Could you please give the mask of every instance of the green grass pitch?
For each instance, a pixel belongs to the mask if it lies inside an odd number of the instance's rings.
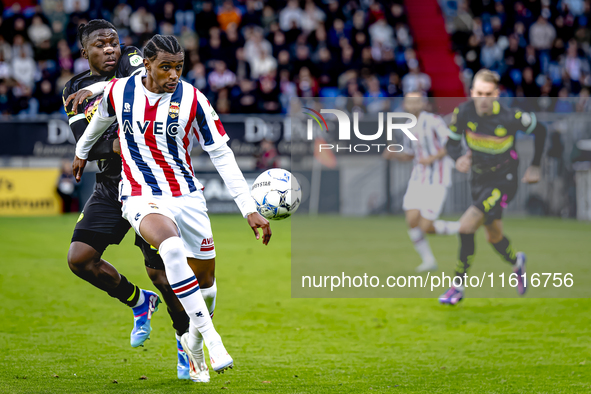
[[[164,306],[154,316],[152,337],[144,348],[132,349],[129,344],[132,316],[128,308],[74,276],[67,267],[66,254],[76,215],[46,218],[0,218],[0,393],[157,393],[218,392],[222,389],[238,393],[312,393],[335,392],[362,393],[578,393],[591,391],[591,302],[587,299],[467,299],[457,307],[442,307],[434,299],[298,299],[290,297],[290,220],[273,223],[273,239],[267,248],[256,242],[245,221],[236,216],[212,216],[217,253],[218,300],[214,321],[235,361],[235,369],[221,375],[213,374],[210,384],[198,384],[176,379],[176,354],[174,334]],[[108,248],[105,257],[133,282],[153,290],[130,232],[121,245]],[[528,227],[549,234],[556,230],[557,219],[508,219],[505,226],[509,234],[516,234],[524,251],[548,247],[525,235]],[[574,245],[582,245],[580,259],[591,264],[588,252],[591,239],[589,224],[571,222]],[[363,219],[381,229],[386,222],[401,239],[407,233],[402,217]],[[417,261],[409,241],[396,249],[399,260]],[[441,238],[430,238],[436,256],[451,247]],[[560,263],[554,254],[537,253],[542,264]],[[493,256],[489,247],[481,246],[478,253]],[[551,245],[556,252],[561,245]]]

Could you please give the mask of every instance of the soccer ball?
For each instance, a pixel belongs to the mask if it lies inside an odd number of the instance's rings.
[[[286,219],[297,210],[301,201],[301,188],[296,178],[290,172],[283,169],[274,168],[266,171],[257,177],[251,189],[251,194],[257,205],[257,209],[260,214],[267,219],[272,220],[277,220]]]

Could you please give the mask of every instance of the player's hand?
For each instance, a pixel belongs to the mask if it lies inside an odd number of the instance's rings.
[[[121,149],[120,142],[119,138],[118,138],[113,141],[113,152],[120,156],[121,153]]]
[[[263,231],[263,244],[268,245],[272,234],[269,221],[263,217],[257,212],[250,213],[247,218],[248,223],[253,230],[255,234],[256,240],[260,239],[260,235],[258,229],[260,227]]]
[[[77,114],[78,106],[81,105],[84,100],[91,96],[92,96],[92,92],[83,88],[75,93],[73,93],[67,97],[65,104],[65,107],[67,107],[69,103],[73,100],[73,105],[72,110],[74,114]]]
[[[86,166],[87,160],[83,159],[80,159],[80,158],[76,156],[72,164],[73,175],[78,183],[79,182],[80,182],[82,174],[83,174],[85,166]]]
[[[425,165],[429,165],[433,163],[434,161],[434,156],[427,156],[429,157],[419,159],[419,164]]]
[[[456,162],[456,169],[460,172],[464,173],[468,173],[471,167],[472,161],[472,153],[470,152],[460,157]]]
[[[522,183],[527,183],[531,184],[539,182],[541,175],[540,167],[538,166],[530,165],[532,166],[528,167],[522,179]]]

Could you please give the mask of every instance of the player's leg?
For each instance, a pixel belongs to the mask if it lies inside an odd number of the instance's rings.
[[[170,285],[166,276],[164,264],[158,253],[157,249],[152,247],[136,234],[135,245],[142,251],[147,272],[152,282],[160,292],[167,306],[167,310],[171,318],[173,327],[175,332],[177,351],[177,375],[179,379],[190,379],[189,372],[189,360],[180,342],[181,336],[189,330],[189,318],[180,302],[174,293]]]
[[[410,181],[408,185],[407,190],[403,199],[403,208],[405,212],[407,227],[408,225],[408,233],[409,237],[413,243],[415,249],[421,258],[421,264],[417,267],[417,271],[421,272],[436,269],[437,265],[428,241],[425,236],[425,234],[419,226],[421,217],[420,211],[425,199],[425,190],[422,184]]]
[[[213,318],[216,302],[217,290],[217,286],[215,282],[215,258],[205,259],[188,258],[188,262],[196,276],[200,285],[201,291],[209,312],[211,318]],[[205,356],[203,350],[203,337],[193,324],[189,329],[189,335],[186,339],[186,346],[191,350],[189,353],[192,359],[192,362],[195,367],[192,375],[193,381],[204,382],[209,382],[209,372],[205,360]],[[212,360],[212,367],[214,363]]]
[[[484,223],[484,212],[472,205],[466,211],[460,219],[460,225],[459,234],[460,246],[458,256],[458,260],[455,271],[454,283],[463,283],[459,286],[453,286],[439,298],[439,302],[454,305],[463,299],[464,292],[463,279],[473,261],[475,252],[475,245],[474,238],[476,230]]]
[[[503,211],[516,194],[517,190],[517,177],[515,173],[505,181],[497,182],[491,193],[490,197],[483,203],[483,207],[487,212],[487,218],[485,222],[485,227],[487,240],[493,247],[502,260],[512,265],[514,272],[517,276],[518,285],[517,290],[518,294],[523,295],[527,289],[525,276],[526,272],[526,255],[522,252],[516,252],[510,241],[503,233],[502,216]]]
[[[419,272],[428,271],[437,269],[437,264],[424,231],[421,227],[421,219],[420,210],[416,209],[412,209],[405,211],[406,221],[409,228],[408,233],[416,251],[420,255],[422,262],[416,269]]]
[[[186,256],[187,250],[183,241],[179,236],[180,229],[173,220],[175,216],[168,208],[183,212],[186,207],[180,199],[177,206],[166,206],[148,205],[148,200],[128,198],[123,207],[123,216],[127,218],[144,240],[158,249],[165,266],[166,275],[174,292],[179,299],[190,319],[190,329],[188,334],[184,334],[181,338],[181,344],[192,362],[192,349],[188,347],[188,340],[195,332],[192,327],[199,331],[203,337],[203,341],[209,350],[213,368],[217,373],[233,366],[233,360],[227,353],[220,337],[214,327],[195,274],[189,265]],[[191,363],[190,374],[193,381],[201,381],[195,363]]]
[[[501,219],[496,219],[489,224],[485,224],[485,227],[487,240],[503,261],[512,265],[513,270],[517,277],[518,284],[517,288],[518,294],[523,295],[527,289],[525,277],[526,271],[526,258],[524,253],[515,251],[510,241],[503,233],[503,228]]]
[[[125,276],[120,274],[116,268],[100,257],[109,244],[119,244],[129,229],[129,224],[121,218],[120,205],[116,199],[110,199],[105,188],[97,185],[97,190],[87,202],[75,228],[68,254],[68,264],[73,273],[132,308],[135,318],[131,338],[131,346],[141,346],[148,337],[151,330],[150,323],[152,313],[157,310],[159,299],[155,293],[141,289],[129,281]],[[146,310],[144,317],[138,320],[136,313],[138,309]]]

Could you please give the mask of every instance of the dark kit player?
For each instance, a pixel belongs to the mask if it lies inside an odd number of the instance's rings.
[[[474,233],[484,223],[487,240],[504,261],[510,263],[518,277],[517,291],[521,296],[526,290],[526,282],[522,277],[525,273],[525,253],[515,251],[508,238],[504,236],[501,219],[503,210],[516,194],[518,185],[518,155],[515,149],[515,135],[519,130],[535,136],[535,149],[533,161],[521,180],[524,183],[537,183],[540,178],[540,163],[546,136],[546,128],[536,120],[535,114],[508,108],[498,102],[499,91],[498,86],[499,78],[496,73],[483,69],[476,73],[474,77],[471,92],[472,99],[454,110],[450,126],[451,134],[446,146],[448,153],[456,162],[456,170],[466,173],[472,170],[471,180],[472,204],[460,219],[460,244],[459,259],[455,274],[463,279],[474,258],[475,250]],[[454,305],[464,297],[464,285],[462,281],[460,286],[453,286],[439,298],[440,302]],[[462,156],[461,140],[463,135],[470,150]]]
[[[96,160],[100,171],[97,175],[94,192],[86,204],[76,224],[68,254],[68,264],[73,273],[132,308],[134,315],[134,327],[131,333],[131,346],[136,347],[142,345],[149,337],[151,329],[151,316],[161,301],[156,293],[138,288],[100,256],[109,244],[119,244],[131,226],[122,216],[118,193],[121,169],[120,147],[117,133],[118,125],[115,121],[90,152],[89,160]],[[66,85],[63,92],[64,103],[71,128],[77,140],[82,136],[96,110],[102,95],[90,97],[93,89],[102,92],[101,87],[114,78],[141,74],[145,72],[141,51],[134,47],[121,47],[116,29],[112,24],[104,20],[94,20],[79,26],[78,35],[82,48],[81,53],[89,62],[90,70],[75,76]],[[189,319],[168,282],[160,256],[140,237],[136,237],[136,244],[143,252],[147,272],[153,283],[161,292],[165,300],[178,338],[188,330]],[[178,340],[178,378],[189,379],[188,360]]]

